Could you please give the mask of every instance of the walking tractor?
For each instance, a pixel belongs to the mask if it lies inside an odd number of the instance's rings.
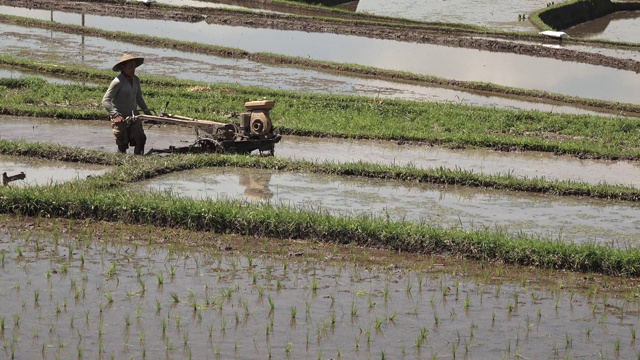
[[[248,154],[256,150],[262,155],[274,155],[275,144],[280,141],[282,135],[274,134],[269,112],[274,107],[274,102],[270,100],[248,101],[244,105],[247,112],[239,113],[239,123],[224,123],[197,119],[166,113],[166,109],[158,115],[137,115],[133,117],[149,124],[169,124],[195,128],[196,140],[192,145],[181,147],[171,146],[167,149],[152,149],[146,153],[227,153]]]

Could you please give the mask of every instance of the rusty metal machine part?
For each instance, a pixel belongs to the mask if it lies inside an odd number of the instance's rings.
[[[245,102],[245,108],[250,112],[241,114],[242,125],[246,132],[256,136],[263,136],[271,132],[272,127],[271,120],[269,116],[269,111],[274,107],[274,101],[265,100],[261,101]]]
[[[150,124],[171,124],[175,125],[193,127],[196,133],[196,140],[193,145],[182,147],[171,147],[166,150],[151,149],[148,153],[181,153],[204,152],[233,153],[248,154],[257,149],[261,154],[274,155],[275,143],[279,142],[281,136],[273,133],[273,128],[269,113],[275,102],[268,100],[256,101],[247,102],[243,105],[249,111],[239,114],[239,124],[223,123],[196,119],[162,112],[160,116],[144,115],[135,116]]]

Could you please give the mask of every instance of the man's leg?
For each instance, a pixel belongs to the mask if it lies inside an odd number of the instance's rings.
[[[134,154],[139,155],[143,155],[146,142],[146,137],[143,126],[141,120],[136,120],[129,128],[131,138],[134,145]]]
[[[128,133],[127,124],[123,121],[119,123],[112,123],[112,129],[115,139],[116,144],[118,148],[118,152],[122,153],[126,153],[128,146]]]

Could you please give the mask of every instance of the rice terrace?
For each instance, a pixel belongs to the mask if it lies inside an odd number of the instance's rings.
[[[398,1],[100,0],[0,0],[0,215],[0,358],[20,359],[638,359],[640,318],[640,81],[639,3],[602,0],[554,1]],[[134,99],[141,113],[124,116],[107,112],[111,88],[122,85],[140,89],[144,102]],[[123,147],[119,128],[130,132]],[[146,140],[133,131],[141,124]]]

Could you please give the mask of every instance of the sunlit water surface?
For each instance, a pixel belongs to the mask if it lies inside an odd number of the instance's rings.
[[[169,21],[133,19],[87,15],[85,21],[86,25],[106,30],[119,29],[135,29],[136,33],[153,36],[166,37],[176,40],[191,41],[195,39],[205,44],[234,47],[253,52],[264,52],[343,63],[352,63],[386,69],[396,70],[459,80],[489,82],[506,86],[540,90],[580,97],[634,103],[638,100],[633,94],[640,93],[640,82],[636,73],[591,65],[542,58],[425,44],[418,44],[323,33],[312,33],[215,25],[204,22],[196,23],[181,23]],[[11,14],[49,20],[52,16],[54,21],[76,24],[81,23],[81,14],[32,10],[3,6],[0,11]]]

